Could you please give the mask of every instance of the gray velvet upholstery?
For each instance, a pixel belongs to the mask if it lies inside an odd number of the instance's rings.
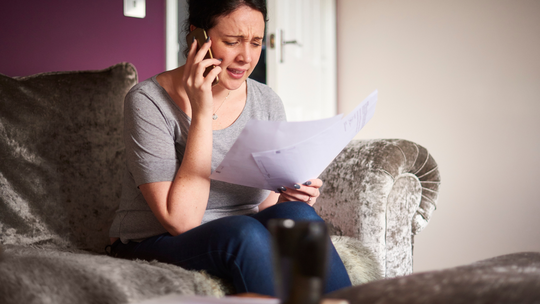
[[[325,183],[322,189],[322,195],[315,206],[316,210],[329,224],[335,234],[355,237],[374,252],[382,268],[385,278],[412,273],[413,237],[427,225],[436,206],[440,179],[437,164],[425,148],[410,141],[396,140],[377,140],[355,141],[349,144],[321,176]]]
[[[349,300],[350,303],[361,304],[429,304],[433,303],[442,304],[511,304],[540,303],[540,252],[525,252],[501,256],[459,267],[437,271],[418,273],[407,276],[373,282],[367,284],[341,289],[326,296],[329,298],[337,298]]]
[[[149,262],[139,260],[129,261],[91,253],[85,251],[43,246],[6,245],[4,254],[0,254],[0,304],[29,303],[78,303],[128,303],[165,295],[172,292],[181,294],[220,297],[233,292],[231,285],[224,281],[201,272],[189,271],[173,265],[161,263],[155,261]],[[359,284],[379,279],[378,266],[367,249],[351,239],[334,236],[333,241],[344,262],[353,282]]]
[[[48,73],[19,78],[0,75],[0,296],[7,303],[31,302],[36,303],[92,303],[94,298],[103,303],[125,303],[171,292],[220,296],[230,291],[226,283],[202,274],[155,262],[125,261],[103,255],[108,239],[108,229],[119,202],[121,175],[124,158],[122,138],[123,97],[137,81],[136,69],[130,64],[122,63],[104,70]],[[320,177],[326,182],[316,207],[336,235],[333,240],[355,285],[411,272],[412,266],[412,237],[427,224],[436,205],[439,175],[435,162],[424,148],[406,140],[384,140],[353,141]]]
[[[102,71],[64,72],[42,74],[15,79],[0,74],[0,170],[0,242],[4,244],[53,244],[64,247],[85,249],[101,253],[108,241],[108,229],[118,203],[123,159],[122,131],[123,97],[137,81],[136,69],[130,64],[122,63]]]
[[[0,303],[6,304],[39,303],[64,304],[101,303],[127,303],[140,301],[149,298],[165,295],[172,292],[189,295],[223,296],[227,290],[225,285],[219,280],[195,271],[189,271],[173,265],[161,263],[155,261],[149,262],[137,260],[133,261],[114,258],[104,255],[98,255],[83,251],[31,246],[7,245],[0,266]]]

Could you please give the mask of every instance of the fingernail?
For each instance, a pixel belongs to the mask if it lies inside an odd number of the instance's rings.
[[[223,61],[223,59],[222,59],[218,59],[216,60]]]
[[[210,36],[208,36],[206,40],[206,42],[209,42],[210,40]]]
[[[312,182],[310,181],[308,181],[303,184],[307,186],[308,186],[312,184]]]
[[[294,188],[296,189],[300,189],[302,187],[300,185],[296,184],[294,184]]]
[[[195,37],[193,37],[192,42],[193,44],[196,40]]]
[[[285,187],[281,187],[277,189],[279,190],[277,191],[285,192],[286,190],[286,188]]]

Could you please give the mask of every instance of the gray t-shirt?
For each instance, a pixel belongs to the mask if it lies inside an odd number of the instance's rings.
[[[138,187],[141,184],[164,181],[173,181],[182,160],[191,119],[174,102],[167,93],[159,84],[155,76],[134,86],[126,95],[124,113],[124,137],[126,152],[126,161],[120,205],[109,232],[111,237],[119,237],[125,244],[130,240],[139,240],[167,232],[152,212]],[[285,120],[284,107],[279,97],[269,87],[247,78],[247,99],[244,109],[236,121],[225,129],[213,131],[212,172],[219,165],[249,120],[253,119],[264,120]],[[268,196],[269,191],[211,180],[209,199],[202,223],[226,216],[258,213],[258,205]]]

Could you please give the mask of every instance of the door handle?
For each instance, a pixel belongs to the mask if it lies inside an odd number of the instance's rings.
[[[303,46],[301,44],[296,41],[298,40],[292,40],[290,41],[282,41],[281,43],[282,45],[291,44],[295,44],[299,46]]]
[[[283,47],[288,44],[294,44],[298,46],[302,47],[302,44],[301,44],[296,40],[285,41],[284,39],[284,35],[283,30],[280,30],[280,63],[282,63],[284,62],[283,57]],[[275,48],[275,35],[273,32],[271,35],[270,33],[269,44],[270,48]]]
[[[284,34],[283,30],[280,30],[280,45],[281,43],[280,50],[280,63],[282,63],[284,62],[283,57],[283,50],[285,45],[290,44],[294,44],[298,46],[302,47],[302,44],[301,44],[296,40],[285,41],[284,38]]]

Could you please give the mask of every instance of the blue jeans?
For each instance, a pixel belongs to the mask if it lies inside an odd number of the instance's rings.
[[[161,262],[177,265],[190,270],[203,270],[212,275],[232,281],[237,293],[250,292],[274,296],[271,236],[266,227],[269,220],[277,218],[284,219],[292,219],[296,221],[323,221],[316,213],[312,207],[303,202],[285,202],[268,208],[256,214],[245,216],[231,216],[218,219],[204,224],[176,236],[167,233],[148,238],[141,242],[131,242],[127,244],[117,241],[112,247],[112,253],[118,257],[130,259],[157,260]],[[342,262],[332,244],[330,252],[329,265],[327,273],[325,294],[351,285],[350,279]]]

